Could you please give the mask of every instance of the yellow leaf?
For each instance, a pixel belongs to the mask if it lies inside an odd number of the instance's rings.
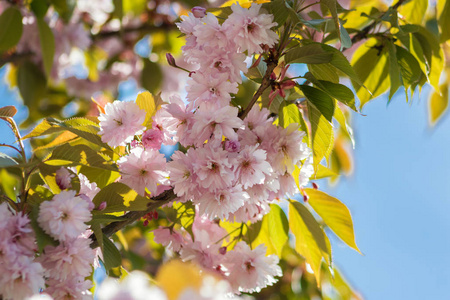
[[[309,198],[308,202],[327,225],[339,238],[352,248],[361,253],[356,244],[355,239],[352,219],[349,211],[345,204],[323,192],[313,189],[305,189],[305,192],[308,194]]]
[[[445,84],[440,86],[441,95],[437,92],[435,90],[431,96],[429,102],[429,117],[430,123],[433,127],[442,116],[447,109],[448,105],[448,85]]]
[[[184,263],[178,260],[174,260],[162,265],[156,277],[156,280],[161,288],[165,291],[167,295],[169,300],[176,300],[183,291],[189,288],[191,288],[198,291],[202,284],[202,279],[200,274],[200,270],[194,265],[190,263]]]
[[[221,7],[225,7],[230,6],[233,4],[238,3],[242,6],[240,7],[248,8],[250,7],[252,3],[262,4],[263,3],[267,3],[271,1],[269,0],[257,0],[253,1],[241,0],[228,0],[230,1],[226,1],[223,5],[222,3]]]
[[[155,101],[153,96],[150,92],[146,91],[139,94],[138,95],[136,101],[137,105],[142,109],[146,110],[146,118],[143,125],[149,127],[151,127],[152,121],[152,117],[156,112],[156,106]]]
[[[289,209],[289,226],[292,232],[295,236],[295,250],[306,259],[306,261],[311,267],[315,275],[318,287],[320,284],[320,274],[322,258],[326,261],[328,265],[331,265],[331,246],[328,238],[323,230],[317,222],[314,217],[305,206],[294,200],[289,200],[290,204]]]

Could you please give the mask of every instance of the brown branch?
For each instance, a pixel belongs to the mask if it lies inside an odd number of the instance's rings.
[[[375,26],[379,23],[381,18],[385,16],[389,11],[389,10],[382,14],[378,20],[375,20],[371,23],[365,27],[363,29],[353,36],[351,40],[352,44],[354,44],[366,38],[371,30],[375,28]],[[396,4],[391,7],[392,9],[396,10],[407,0],[399,0]],[[349,48],[344,48],[343,51],[347,49]]]
[[[8,63],[14,63],[16,64],[28,59],[34,55],[34,53],[33,52],[29,52],[19,53],[13,52],[15,53],[7,54],[0,56],[0,67]]]
[[[264,75],[260,86],[256,92],[253,96],[252,99],[246,108],[241,112],[240,112],[238,116],[243,120],[245,118],[264,91],[271,85],[271,81],[270,77],[274,69],[277,67],[278,63],[278,57],[274,56],[271,53],[270,56],[267,62],[267,67],[266,72]]]
[[[159,195],[152,198],[152,202],[148,206],[148,208],[144,211],[133,211],[126,214],[123,216],[126,218],[125,220],[111,223],[104,227],[102,230],[104,236],[109,237],[126,226],[140,219],[148,213],[172,201],[177,197],[173,191],[173,188],[164,192]],[[90,238],[92,241],[90,246],[94,249],[98,247],[99,245],[95,235],[92,234]]]

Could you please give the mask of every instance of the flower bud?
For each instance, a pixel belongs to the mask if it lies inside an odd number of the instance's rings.
[[[99,204],[101,205],[99,205],[97,210],[100,211],[102,211],[107,207],[107,203],[104,201]]]
[[[221,247],[220,249],[219,247],[219,252],[221,255],[225,255],[227,251],[227,247]]]
[[[229,152],[238,152],[240,149],[240,144],[238,140],[234,141],[226,140],[224,146],[225,146],[225,150]]]
[[[308,202],[309,198],[310,197],[306,194],[303,195],[303,200],[305,203]]]
[[[203,18],[206,14],[206,9],[202,7],[198,6],[194,6],[196,7],[193,7],[191,11],[192,11],[193,15],[197,18]]]
[[[319,186],[314,182],[312,182],[312,185],[313,189],[318,190]]]
[[[166,53],[166,58],[169,65],[173,67],[177,67],[175,60],[172,54],[170,53]]]
[[[157,211],[154,211],[152,214],[152,218],[156,220],[158,219],[158,215],[159,216]]]

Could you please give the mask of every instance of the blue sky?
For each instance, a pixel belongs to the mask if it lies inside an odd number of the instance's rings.
[[[427,121],[427,94],[425,91],[420,100],[415,98],[412,104],[406,104],[403,94],[399,92],[388,107],[384,97],[375,100],[366,105],[364,109],[365,116],[355,114],[352,119],[356,140],[356,148],[354,152],[355,168],[352,177],[342,179],[336,187],[321,185],[328,193],[345,202],[352,212],[358,246],[365,255],[362,256],[336,239],[332,239],[334,257],[334,261],[357,290],[367,299],[425,299],[446,298],[450,284],[450,219],[448,215],[450,211],[450,116],[442,121],[434,130],[429,129]],[[15,92],[9,91],[5,84],[0,83],[0,106],[15,104]],[[13,137],[6,130],[6,126],[0,124],[0,142],[13,142]],[[17,119],[22,121],[27,113],[22,108]],[[0,69],[0,77],[3,77],[4,69]],[[128,88],[133,89],[133,83]]]
[[[443,120],[433,131],[429,128],[427,118],[427,93],[424,92],[420,100],[415,98],[412,104],[407,104],[400,92],[387,107],[385,96],[366,104],[364,112],[367,116],[354,115],[353,122],[356,138],[356,148],[354,152],[355,170],[351,177],[343,180],[335,187],[326,187],[327,192],[345,202],[352,212],[358,246],[365,255],[361,256],[338,240],[334,240],[334,260],[354,286],[368,299],[439,299],[448,297],[448,288],[450,284],[450,219],[448,215],[450,208],[450,117]]]

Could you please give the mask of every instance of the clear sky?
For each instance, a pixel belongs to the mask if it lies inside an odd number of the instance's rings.
[[[427,118],[427,94],[425,91],[420,100],[415,99],[411,106],[405,102],[404,94],[398,93],[396,98],[387,106],[385,97],[370,102],[364,109],[365,116],[354,115],[353,121],[356,138],[356,148],[354,152],[355,166],[354,173],[350,178],[341,180],[335,188],[326,187],[327,192],[345,202],[352,212],[358,246],[365,255],[361,256],[336,239],[332,241],[334,248],[334,260],[357,289],[368,299],[447,299],[450,285],[450,155],[450,116],[442,121],[434,130],[429,130]]]
[[[375,100],[366,105],[364,112],[367,116],[354,115],[353,120],[356,141],[354,174],[349,178],[343,178],[335,188],[320,184],[326,191],[346,203],[352,212],[358,246],[365,255],[362,256],[336,239],[332,239],[334,260],[352,284],[366,299],[443,299],[447,297],[450,284],[450,147],[450,116],[442,121],[434,130],[429,130],[426,112],[427,99],[425,91],[421,100],[415,99],[412,105],[405,103],[404,95],[399,92],[388,107],[384,97]],[[11,93],[4,83],[0,83],[0,106],[15,104],[15,93]],[[12,142],[12,136],[6,133],[6,126],[0,123],[0,142]],[[26,111],[22,110],[18,116],[19,121],[26,116]],[[5,72],[0,69],[0,78]]]

